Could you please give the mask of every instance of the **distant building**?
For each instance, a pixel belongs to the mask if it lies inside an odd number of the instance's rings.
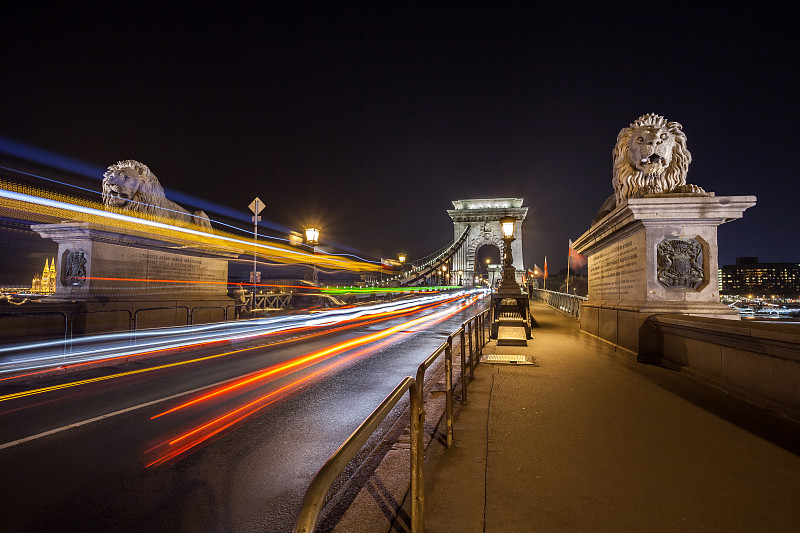
[[[54,257],[51,264],[49,260],[46,260],[46,263],[41,274],[37,274],[32,281],[31,292],[37,294],[47,295],[55,293],[56,287],[56,277],[57,275]]]
[[[741,257],[736,259],[736,265],[726,265],[721,268],[719,274],[719,286],[721,294],[740,295],[769,296],[773,295],[784,296],[795,296],[800,294],[800,263],[759,263],[757,257]]]

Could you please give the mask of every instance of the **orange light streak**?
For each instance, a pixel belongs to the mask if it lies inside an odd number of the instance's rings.
[[[225,421],[222,425],[166,453],[145,466],[149,467],[163,464],[206,442],[220,433],[245,420],[256,413],[288,396],[304,383],[347,363],[371,353],[374,348],[364,348],[327,365],[314,372],[296,380],[276,390],[261,396],[234,410],[215,418],[203,425],[179,435],[172,440],[150,448],[144,453],[149,453],[159,448],[172,446],[193,436],[199,435],[203,429],[208,428]],[[400,335],[408,335],[410,332],[401,332]],[[230,419],[233,415],[236,418]]]
[[[291,342],[295,342],[359,326],[366,325],[396,317],[403,316],[437,304],[435,302],[405,309],[383,312],[372,315],[369,320],[364,320],[364,316],[341,321],[345,325],[316,332],[306,335],[226,352],[210,356],[164,365],[139,369],[135,371],[119,373],[86,380],[83,380],[0,396],[0,402],[68,388],[120,378],[187,364],[206,361],[212,359]],[[162,352],[167,353],[188,348],[200,348],[220,342],[220,339],[178,347],[147,351],[118,357],[114,357],[69,365],[62,368],[75,368],[92,364],[105,363],[122,359],[140,358],[146,355],[152,355]],[[266,333],[250,335],[246,339],[252,339],[268,337],[273,335],[297,333],[327,326],[304,326]],[[52,371],[52,368],[31,373],[0,378],[0,381],[28,376],[32,376]]]
[[[233,383],[153,416],[151,420],[171,413],[257,382],[262,381],[273,376],[277,373],[312,363],[327,359],[350,349],[382,339],[400,331],[431,320],[443,311],[434,315],[423,317],[368,335],[345,341],[315,352],[298,357],[289,361],[269,368],[256,374],[251,375]]]
[[[226,281],[181,280],[169,279],[128,278],[107,277],[78,277],[77,279],[104,281],[146,282],[157,283],[187,283],[206,284],[229,285],[234,285],[234,283]],[[267,287],[284,288],[318,290],[317,291],[324,289],[322,287],[300,286],[273,284],[257,284],[245,282],[235,283],[235,285],[251,287]]]
[[[179,446],[168,451],[145,466],[148,467],[160,465],[178,457],[255,414],[294,391],[302,384],[311,379],[328,372],[356,358],[373,352],[375,347],[359,350],[290,383],[259,397],[150,449],[146,454],[159,448]],[[247,377],[152,417],[156,418],[239,389],[247,384],[252,384],[275,375],[278,371],[297,367],[301,361],[320,364],[339,354],[360,346],[388,338],[393,335],[409,335],[408,329],[423,324],[430,327],[450,318],[475,302],[478,298],[471,298],[451,310],[445,310],[423,317],[417,318],[376,333],[352,339],[301,357],[284,364],[269,368],[263,372]]]

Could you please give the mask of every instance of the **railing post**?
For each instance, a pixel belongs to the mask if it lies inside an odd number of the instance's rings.
[[[477,362],[479,362],[482,357],[483,341],[483,324],[481,315],[476,315],[474,319],[476,326],[476,340],[477,346],[476,350],[477,354]]]
[[[473,349],[473,332],[474,328],[472,322],[473,321],[468,321],[469,329],[469,343],[470,365],[470,379],[473,380],[474,378],[475,359],[475,355]]]
[[[447,345],[445,349],[445,361],[446,383],[446,445],[448,449],[452,446],[453,436],[453,373],[452,350],[452,334],[447,337]]]
[[[486,314],[485,312],[478,315],[478,325],[480,333],[480,352],[482,357],[483,346],[486,344],[485,338],[485,328],[486,320],[485,322]]]
[[[466,361],[465,346],[466,342],[465,335],[466,325],[464,324],[461,329],[460,334],[460,341],[461,363],[461,379],[462,395],[461,402],[466,404],[467,398],[466,368]]]
[[[478,350],[478,363],[481,359],[483,354],[483,334],[482,321],[480,316],[476,316],[476,325],[478,332],[477,334],[479,338],[477,352]]]
[[[423,443],[424,411],[421,403],[423,383],[415,381],[411,386],[410,391],[411,444],[410,448],[411,478],[411,533],[424,533],[424,495],[423,464],[424,452]]]

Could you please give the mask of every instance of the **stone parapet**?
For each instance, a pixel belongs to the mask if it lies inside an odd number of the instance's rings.
[[[663,364],[673,367],[744,399],[794,420],[800,423],[800,332],[796,326],[790,325],[757,323],[750,321],[731,321],[702,317],[664,314],[650,317],[648,324],[655,337],[656,352]]]

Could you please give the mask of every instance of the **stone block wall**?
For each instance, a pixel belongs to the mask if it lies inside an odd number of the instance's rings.
[[[800,423],[800,328],[794,325],[759,323],[679,315],[654,315],[647,320],[657,336],[658,356],[665,365],[675,367],[732,394]]]

